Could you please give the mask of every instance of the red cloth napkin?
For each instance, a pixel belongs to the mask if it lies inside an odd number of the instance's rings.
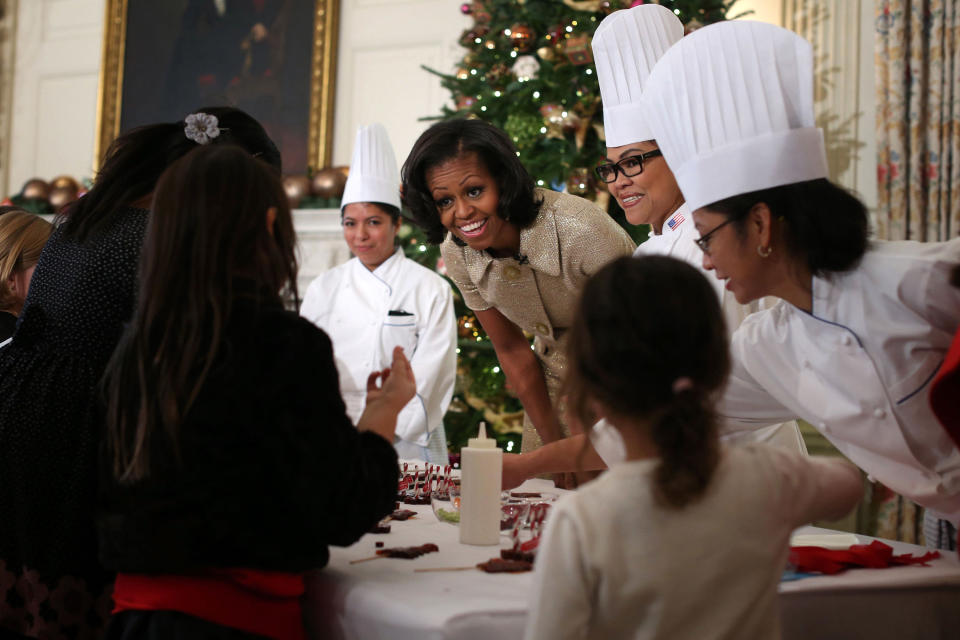
[[[891,546],[875,540],[868,545],[852,545],[848,550],[834,550],[813,546],[790,546],[789,562],[800,572],[818,572],[826,574],[835,574],[850,568],[885,568],[891,566],[917,564],[925,565],[930,560],[941,557],[938,551],[931,551],[917,557],[910,554],[894,555]]]

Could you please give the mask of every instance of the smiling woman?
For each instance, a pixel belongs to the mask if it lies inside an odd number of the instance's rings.
[[[435,124],[418,139],[402,169],[404,201],[431,242],[439,244],[449,275],[491,339],[507,380],[525,408],[522,451],[528,451],[570,434],[555,409],[565,366],[564,343],[580,290],[590,276],[616,257],[631,254],[635,246],[627,234],[603,211],[590,202],[574,196],[535,188],[506,134],[483,121],[458,119]],[[524,332],[534,335],[533,351]]]

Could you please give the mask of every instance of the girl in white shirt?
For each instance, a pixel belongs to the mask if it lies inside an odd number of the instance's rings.
[[[731,369],[725,330],[717,297],[708,281],[694,267],[670,257],[651,256],[615,261],[596,274],[585,287],[569,342],[568,405],[583,421],[604,417],[622,434],[628,458],[554,507],[537,560],[526,640],[580,638],[764,638],[778,638],[777,586],[785,563],[791,530],[816,519],[840,517],[856,504],[862,489],[859,471],[843,460],[808,458],[782,449],[753,444],[740,447],[720,446],[714,402]]]

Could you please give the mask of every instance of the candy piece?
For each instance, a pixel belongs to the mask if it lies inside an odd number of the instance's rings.
[[[528,562],[532,564],[535,560],[535,553],[531,552],[511,549],[501,549],[501,558],[505,560],[514,560]]]
[[[438,551],[438,545],[431,543],[427,543],[419,546],[388,548],[381,549],[376,551],[377,555],[395,558],[413,559],[425,554]]]
[[[476,566],[480,569],[488,573],[519,572],[531,571],[533,567],[533,563],[520,560],[506,560],[499,558],[492,558],[486,562],[480,563]]]
[[[392,527],[388,524],[378,523],[369,531],[369,533],[378,534],[383,534],[390,533]]]
[[[391,519],[400,521],[404,521],[416,515],[416,512],[411,510],[404,509],[402,510],[396,510],[390,515]]]
[[[375,544],[375,548],[383,548],[384,546],[384,542],[382,541],[376,541]]]

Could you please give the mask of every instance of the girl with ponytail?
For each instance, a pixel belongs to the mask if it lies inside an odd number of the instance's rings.
[[[779,638],[776,588],[785,563],[791,530],[815,520],[841,517],[855,505],[863,489],[859,472],[846,461],[810,458],[787,450],[758,443],[728,448],[720,445],[715,403],[731,369],[726,334],[718,298],[705,277],[687,263],[663,256],[618,259],[602,269],[585,285],[570,336],[566,385],[568,407],[587,425],[603,417],[621,433],[628,459],[555,505],[539,552],[526,638]]]

